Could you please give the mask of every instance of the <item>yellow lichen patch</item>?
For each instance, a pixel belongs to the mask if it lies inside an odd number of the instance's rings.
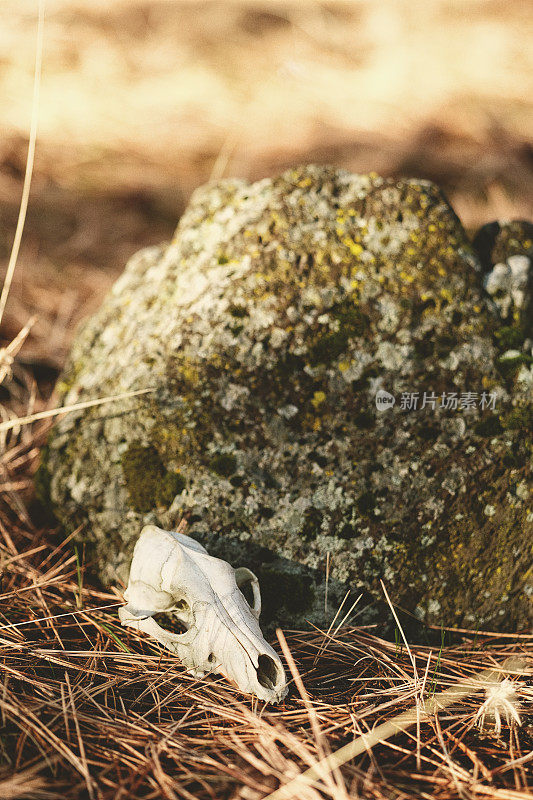
[[[223,361],[221,355],[218,353],[212,353],[208,356],[208,360],[211,366],[218,368],[223,367]]]
[[[198,369],[190,364],[186,363],[180,366],[179,370],[184,380],[192,386],[196,386],[199,381],[199,374]]]
[[[343,244],[348,248],[353,256],[359,257],[363,251],[362,245],[356,242],[350,237],[344,237],[342,240]]]
[[[321,391],[315,391],[313,397],[311,401],[312,404],[316,410],[325,402],[326,396],[325,392]]]
[[[411,283],[414,281],[414,277],[403,270],[400,273],[400,278],[407,283]]]

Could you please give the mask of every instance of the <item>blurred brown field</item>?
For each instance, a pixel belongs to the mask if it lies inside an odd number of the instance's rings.
[[[2,328],[3,340],[10,341],[34,312],[39,317],[21,354],[21,360],[51,382],[63,364],[76,324],[96,307],[129,256],[142,245],[168,239],[193,188],[210,179],[234,175],[254,180],[299,162],[329,162],[351,170],[426,177],[440,183],[469,230],[493,218],[531,217],[533,208],[533,4],[524,0],[359,0],[344,2],[233,0],[210,2],[169,0],[48,0],[36,163],[23,246]],[[37,0],[2,0],[0,14],[0,259],[5,267],[14,234],[28,145],[36,35]]]

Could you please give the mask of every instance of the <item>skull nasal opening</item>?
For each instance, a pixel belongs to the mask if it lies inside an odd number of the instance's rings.
[[[257,676],[258,681],[261,686],[268,689],[275,689],[277,685],[280,676],[278,666],[272,658],[265,654],[261,654],[258,659]]]

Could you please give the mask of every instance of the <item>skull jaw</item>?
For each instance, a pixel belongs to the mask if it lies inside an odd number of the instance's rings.
[[[195,677],[201,678],[211,673],[220,673],[233,682],[240,691],[254,695],[265,702],[276,703],[282,702],[288,692],[283,666],[275,651],[263,640],[261,649],[254,647],[253,661],[248,652],[241,652],[241,660],[227,659],[223,652],[218,659],[212,652],[205,659],[199,654],[207,648],[201,646],[201,633],[194,627],[182,634],[177,634],[164,630],[147,611],[140,612],[129,605],[119,608],[119,616],[122,625],[144,632],[176,655],[187,669],[187,672]],[[195,646],[197,639],[200,646]]]

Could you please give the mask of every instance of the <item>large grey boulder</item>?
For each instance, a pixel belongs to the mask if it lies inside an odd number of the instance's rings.
[[[382,578],[397,602],[428,622],[511,630],[531,624],[533,528],[531,406],[533,379],[529,320],[513,294],[503,321],[496,301],[483,289],[492,266],[481,261],[441,191],[428,181],[379,179],[312,165],[252,184],[228,180],[196,192],[169,245],[143,250],[132,258],[100,310],[79,333],[57,391],[64,404],[153,386],[154,393],[65,416],[54,425],[39,473],[39,490],[68,531],[82,524],[82,536],[104,582],[125,579],[134,541],[147,521],[169,528],[189,513],[191,533],[214,554],[258,571],[268,620],[291,624],[323,620],[326,561],[330,563],[330,609],[348,589],[378,594]],[[375,407],[379,389],[394,395],[395,406]],[[502,226],[481,235],[485,256]],[[527,255],[527,230],[520,255]]]

